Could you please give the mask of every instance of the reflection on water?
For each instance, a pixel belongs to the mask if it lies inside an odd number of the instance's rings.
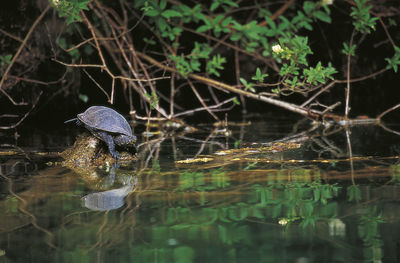
[[[140,161],[133,167],[99,167],[92,177],[84,177],[58,165],[47,167],[42,163],[50,161],[28,155],[0,155],[0,210],[0,262],[396,262],[400,261],[400,167],[399,160],[400,140],[376,127],[354,128],[350,136],[352,156],[348,156],[349,148],[345,131],[324,136],[323,131],[301,132],[290,134],[290,147],[266,143],[289,136],[276,131],[290,128],[267,125],[277,130],[257,128],[267,126],[265,122],[253,125],[232,127],[232,134],[202,133],[160,137],[140,146]]]
[[[87,195],[82,198],[82,202],[83,206],[89,209],[93,210],[104,211],[117,209],[124,205],[124,201],[126,196],[133,191],[134,187],[137,183],[137,177],[134,182],[130,182],[134,179],[130,178],[129,182],[125,185],[119,188],[106,191],[92,193]]]

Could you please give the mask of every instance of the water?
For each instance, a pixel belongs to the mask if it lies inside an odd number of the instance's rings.
[[[102,167],[93,170],[87,175],[78,174],[55,163],[60,160],[50,153],[60,151],[72,143],[78,130],[56,131],[46,134],[30,130],[19,138],[17,147],[8,152],[10,145],[2,146],[0,191],[0,262],[302,262],[400,262],[400,256],[400,142],[399,137],[376,126],[352,127],[351,134],[341,130],[333,132],[334,128],[303,133],[309,128],[306,121],[293,126],[293,121],[272,120],[254,121],[249,125],[230,125],[231,134],[209,125],[199,126],[199,132],[171,134],[140,147],[140,160],[132,166]],[[264,143],[283,139],[294,135],[291,141],[273,145]]]

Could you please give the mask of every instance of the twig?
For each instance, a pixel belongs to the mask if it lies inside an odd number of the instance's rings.
[[[175,26],[179,27],[184,30],[203,37],[206,39],[209,39],[216,42],[221,44],[233,50],[237,50],[239,52],[255,58],[263,62],[269,66],[274,70],[276,70],[275,68],[271,66],[271,60],[266,58],[261,55],[260,54],[247,51],[227,42],[222,41],[222,40],[217,38],[210,35],[205,34],[201,32],[197,32],[196,30],[191,29],[184,26],[180,26],[176,24],[172,24]]]
[[[378,16],[378,19],[381,25],[384,30],[388,40],[389,40],[393,48],[396,46],[396,45],[393,40],[388,31],[385,24],[384,23],[381,17]]]
[[[274,20],[284,13],[295,1],[296,0],[290,0],[287,2],[271,16],[271,20]],[[258,25],[262,27],[262,26],[266,26],[268,23],[268,21],[264,21],[258,24]]]
[[[112,79],[111,92],[111,97],[110,104],[113,104],[114,103],[114,99],[115,85],[115,78]]]
[[[145,117],[138,115],[136,115],[136,118],[140,120],[145,120],[149,122],[152,121],[157,121],[157,122],[161,121],[170,120],[170,118],[160,117],[148,117],[150,116]],[[149,124],[146,124],[146,127],[149,127]]]
[[[368,75],[356,78],[347,80],[335,80],[335,83],[346,83],[350,82],[350,83],[362,81],[367,79],[376,77],[376,76],[385,72],[389,70],[387,68],[383,68],[375,72]]]
[[[132,43],[130,43],[124,35],[117,35],[116,31],[115,29],[119,28],[114,22],[108,15],[101,6],[99,2],[95,1],[96,4],[100,10],[106,20],[110,26],[111,31],[114,37],[114,41],[117,45],[128,67],[131,74],[137,78],[138,78],[138,73],[133,67],[131,61],[127,56],[126,52],[125,52],[121,42],[117,40],[121,37],[123,42],[124,42],[128,45],[128,49],[131,55],[135,56],[135,62],[138,62],[140,66],[143,71],[146,78],[150,80],[150,77],[146,69],[139,59],[137,58],[135,50]],[[138,83],[141,89],[134,86],[135,89],[138,93],[147,103],[151,104],[150,98],[146,97],[146,91],[140,80]],[[158,104],[153,106],[159,113],[167,117],[166,111],[162,108]],[[156,91],[151,81],[148,81],[148,83],[152,91],[156,94]],[[105,65],[105,62],[102,63]]]
[[[171,85],[170,96],[170,116],[173,116],[174,114],[174,106],[175,90],[175,74],[177,73],[172,72],[171,74],[170,87]]]
[[[110,76],[112,78],[119,79],[136,82],[149,82],[159,80],[167,79],[171,78],[169,76],[159,77],[149,79],[133,78],[124,77],[124,76],[115,75],[106,67],[102,65],[98,64],[83,64],[67,63],[54,58],[51,60],[60,64],[68,67],[85,68],[99,68],[106,71]]]
[[[394,110],[395,110],[400,107],[400,104],[398,104],[394,106],[384,111],[384,112],[377,116],[377,119],[380,119],[385,115]]]
[[[52,85],[60,82],[61,81],[62,81],[66,74],[66,71],[61,77],[60,79],[53,81],[46,82],[44,81],[36,80],[23,77],[16,76],[10,75],[7,77],[10,79],[14,79],[18,81],[21,81],[33,83],[46,86]]]
[[[258,100],[280,107],[299,114],[304,116],[309,117],[317,118],[322,116],[322,112],[314,110],[308,110],[300,107],[300,106],[287,102],[263,96],[243,90],[242,90],[221,82],[195,74],[188,74],[187,77],[194,79],[206,84],[210,85],[214,87],[223,89],[227,91],[242,95],[246,97]],[[152,58],[140,52],[136,54],[149,62],[154,65],[165,70],[178,73],[177,69],[167,66],[166,66]],[[342,119],[342,117],[337,115],[331,114],[326,114],[325,117],[327,118],[331,118],[337,121]]]
[[[311,97],[310,97],[307,101],[300,105],[300,107],[304,107],[314,100],[314,99],[327,90],[332,87],[335,83],[335,81],[333,81],[330,83],[325,87],[321,89]]]
[[[87,75],[96,85],[106,96],[108,100],[109,102],[110,100],[110,96],[108,94],[95,79],[85,70],[87,69],[83,69],[83,70]]]
[[[345,130],[347,146],[348,148],[348,153],[349,157],[350,167],[351,176],[352,184],[355,185],[354,174],[354,169],[353,156],[351,143],[350,132],[348,128],[345,129]]]
[[[3,86],[4,83],[11,68],[22,51],[22,50],[26,44],[30,36],[38,24],[39,23],[50,8],[50,5],[47,5],[47,6],[42,12],[39,17],[35,20],[33,24],[30,28],[22,43],[13,57],[10,64],[7,67],[0,81],[0,91],[6,96],[7,96],[10,101],[15,105],[26,105],[26,103],[18,103],[12,99],[12,98],[5,90]]]
[[[241,76],[240,69],[239,56],[238,51],[235,50],[234,52],[235,70],[235,74],[237,86],[241,84],[240,79],[240,74]],[[245,99],[243,95],[240,95],[240,98],[242,106],[242,112],[247,112],[246,107],[246,103]]]
[[[82,10],[81,12],[81,16],[86,24],[87,24],[88,28],[90,31],[92,35],[93,39],[95,43],[95,46],[98,52],[98,54],[101,60],[102,64],[103,67],[107,69],[104,57],[102,52],[97,38],[93,27],[89,20],[87,18],[84,12]]]
[[[16,118],[20,117],[20,115],[12,114],[2,114],[1,116],[0,114],[0,118]]]
[[[13,39],[19,42],[23,43],[23,39],[20,38],[11,34],[4,30],[0,28],[0,32]]]
[[[396,131],[385,126],[384,124],[380,123],[379,126],[385,130],[394,134],[399,135],[400,135],[400,132],[398,131]]]
[[[192,82],[189,79],[187,80],[189,85],[199,101],[207,111],[215,120],[219,121],[219,119],[209,108],[205,103],[203,99],[202,99],[200,95],[197,91]]]
[[[207,109],[203,107],[202,107],[194,109],[190,110],[189,110],[175,114],[174,117],[176,117],[193,114],[195,112],[203,111]],[[229,98],[231,99],[228,99],[215,105],[209,106],[208,107],[209,110],[217,109],[220,111],[223,109],[218,109],[219,108],[223,105],[228,103],[234,100],[234,98]]]
[[[341,103],[339,100],[338,102],[337,102],[334,104],[327,107],[326,108],[323,112],[324,113],[329,112],[327,111],[332,111],[332,110],[342,104]]]
[[[2,130],[5,130],[12,129],[16,127],[23,122],[26,117],[31,113],[36,106],[43,92],[44,91],[40,91],[40,92],[35,101],[32,105],[31,109],[25,113],[23,117],[17,122],[12,125],[8,126],[0,126],[1,131]]]
[[[351,54],[349,51],[349,54],[347,56],[347,74],[346,72],[347,80],[346,96],[345,101],[345,118],[348,118],[348,116],[350,109],[349,105],[350,97],[350,74],[351,58]],[[353,40],[355,34],[355,30],[354,28],[350,39],[349,48],[353,47],[352,46]]]

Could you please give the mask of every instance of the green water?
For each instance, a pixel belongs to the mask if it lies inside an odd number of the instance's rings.
[[[293,129],[293,124],[259,121],[247,126],[231,126],[231,134],[216,133],[212,126],[204,126],[196,133],[170,135],[139,147],[140,161],[128,167],[102,167],[92,171],[91,176],[83,176],[54,163],[58,158],[39,155],[34,152],[59,151],[73,142],[73,137],[55,132],[51,143],[44,144],[39,138],[20,138],[18,151],[26,151],[18,155],[5,152],[12,146],[2,146],[0,178],[0,262],[280,262],[400,262],[400,137],[385,131],[379,127],[353,127],[348,137],[343,130],[332,133],[322,130],[300,135],[306,128]],[[229,153],[225,150],[249,147],[260,149],[264,143],[296,135],[298,146],[293,150],[281,151],[278,147],[272,152],[265,150]],[[179,161],[195,158],[209,158],[207,162],[175,163]],[[348,157],[350,149],[353,159]]]

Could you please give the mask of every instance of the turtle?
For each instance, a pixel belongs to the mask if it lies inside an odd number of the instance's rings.
[[[118,159],[120,158],[120,153],[115,150],[115,145],[122,146],[131,146],[135,147],[136,137],[132,132],[130,125],[124,117],[116,111],[110,108],[103,106],[91,106],[84,112],[77,115],[77,118],[65,121],[64,124],[75,120],[77,125],[81,126],[82,125],[92,133],[96,137],[103,141],[107,144],[109,151],[113,158]]]

